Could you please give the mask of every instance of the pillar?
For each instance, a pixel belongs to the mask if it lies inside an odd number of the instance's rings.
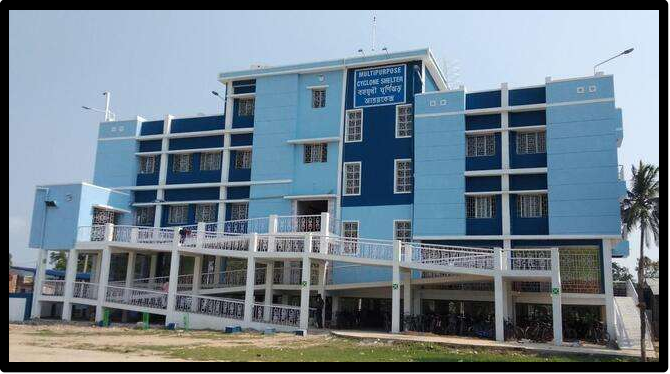
[[[192,291],[193,296],[191,306],[191,311],[196,311],[198,306],[198,301],[196,297],[200,292],[202,273],[202,269],[203,255],[196,255],[194,258],[193,268]]]
[[[411,269],[403,273],[403,315],[408,316],[412,314],[412,301],[411,280]]]
[[[603,277],[605,296],[605,314],[607,331],[613,340],[616,338],[616,329],[614,325],[614,309],[613,290],[612,267],[612,240],[604,239],[602,244],[603,252],[603,270],[604,272]]]
[[[178,288],[178,282],[180,261],[179,244],[179,227],[174,227],[174,239],[171,254],[170,270],[169,277],[167,301],[166,316],[166,325],[172,322],[177,323],[177,318],[175,314],[176,296]]]
[[[136,255],[135,251],[129,251],[127,258],[127,265],[125,281],[125,288],[134,288],[134,274]],[[130,301],[131,293],[129,290],[125,290],[124,294],[124,298],[126,302]],[[122,321],[127,323],[127,317],[128,311],[123,309],[122,316]]]
[[[311,262],[307,254],[311,253],[312,245],[312,233],[306,233],[304,241],[304,255],[302,259],[300,296],[300,329],[307,330],[309,323],[309,300],[310,292],[311,270]]]
[[[337,314],[339,310],[339,296],[333,295],[331,297],[331,327],[337,327]]]
[[[31,311],[31,318],[40,318],[41,314],[41,305],[39,300],[41,296],[42,290],[42,285],[45,278],[48,254],[48,251],[45,249],[38,249],[37,257],[36,270],[33,287],[34,287],[32,304]]]
[[[150,258],[149,273],[149,278],[153,280],[149,281],[152,283],[150,284],[155,284],[155,281],[157,269],[158,254],[154,253],[155,254],[151,254]]]
[[[502,274],[502,248],[494,248],[494,293],[495,315],[495,332],[496,340],[500,342],[504,342],[504,336],[505,300],[506,298],[504,284]]]
[[[552,291],[551,295],[552,301],[553,330],[554,338],[554,345],[562,345],[562,304],[561,295],[562,291],[561,287],[560,270],[560,261],[558,248],[551,248],[551,275]]]
[[[400,325],[400,269],[399,265],[400,261],[400,255],[401,241],[397,240],[393,240],[393,254],[392,277],[392,310],[391,333],[399,333]]]
[[[100,272],[98,286],[98,296],[96,310],[95,321],[98,322],[103,319],[103,305],[105,301],[106,297],[106,290],[108,282],[109,276],[109,271],[111,259],[111,249],[107,246],[103,248],[102,253],[100,264]]]
[[[218,256],[215,256],[214,265],[214,271],[213,280],[215,284],[219,284],[221,281],[221,267],[222,257]]]
[[[71,300],[73,296],[74,286],[76,279],[77,268],[78,258],[78,254],[77,250],[73,248],[68,251],[67,265],[65,279],[65,283],[62,314],[62,319],[67,321],[71,320],[71,316],[72,306]]]
[[[271,307],[273,299],[273,292],[272,288],[273,284],[274,264],[274,261],[270,261],[266,266],[265,278],[264,295],[264,321],[269,322],[271,317]]]
[[[276,247],[276,235],[275,235],[278,231],[278,215],[270,215],[268,222],[268,252],[274,252]]]
[[[251,235],[249,247],[249,256],[247,259],[247,264],[244,306],[244,322],[247,326],[252,322],[254,298],[255,282],[255,257],[258,241],[258,233],[252,233]]]

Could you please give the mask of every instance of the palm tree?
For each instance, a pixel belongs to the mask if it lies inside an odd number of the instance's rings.
[[[632,166],[632,184],[621,204],[622,226],[622,234],[625,238],[631,230],[639,227],[640,233],[640,256],[638,262],[637,286],[638,306],[640,314],[641,352],[641,360],[646,362],[645,339],[646,329],[645,312],[646,306],[642,298],[645,280],[644,273],[644,247],[649,245],[652,239],[658,246],[659,230],[659,196],[658,167],[651,164],[644,164],[641,160],[638,167]]]

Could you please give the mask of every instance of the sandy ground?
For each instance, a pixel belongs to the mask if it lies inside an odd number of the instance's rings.
[[[227,347],[242,346],[251,344],[262,347],[287,346],[307,346],[322,341],[328,335],[314,334],[304,338],[288,334],[278,334],[270,336],[264,336],[257,333],[243,333],[231,335],[213,331],[168,331],[158,327],[143,331],[130,326],[115,326],[107,328],[94,327],[86,323],[77,323],[65,324],[61,323],[19,324],[9,324],[9,362],[30,361],[63,362],[85,361],[181,361],[163,355],[155,350],[149,349],[142,350],[142,346],[206,346]]]

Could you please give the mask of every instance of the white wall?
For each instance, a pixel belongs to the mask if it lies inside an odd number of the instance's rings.
[[[9,321],[23,321],[24,319],[26,303],[26,298],[9,298]]]

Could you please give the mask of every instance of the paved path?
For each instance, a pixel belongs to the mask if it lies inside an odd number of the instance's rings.
[[[401,341],[422,342],[426,342],[461,346],[482,347],[486,347],[508,349],[522,349],[531,351],[555,353],[574,354],[589,354],[619,356],[628,356],[639,357],[639,350],[624,349],[618,350],[595,345],[585,345],[577,347],[567,345],[570,343],[565,343],[561,346],[556,346],[552,344],[542,343],[498,342],[493,340],[463,337],[449,336],[423,335],[395,334],[375,332],[357,331],[338,331],[334,330],[330,332],[336,336],[363,339],[375,339]],[[653,349],[648,354],[649,359],[655,357]]]
[[[633,297],[614,297],[615,306],[621,315],[622,322],[622,326],[618,328],[620,336],[619,339],[619,344],[621,348],[635,350],[639,351],[641,345],[640,322],[640,317],[639,310]],[[646,342],[647,352],[654,350],[650,337],[649,330],[652,326],[647,326]]]

